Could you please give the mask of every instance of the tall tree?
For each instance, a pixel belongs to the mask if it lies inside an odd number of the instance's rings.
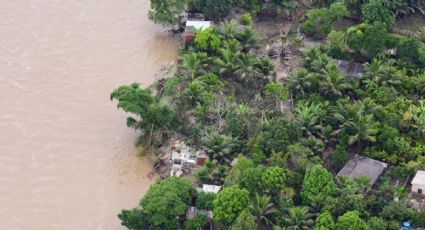
[[[185,179],[174,177],[170,177],[162,181],[157,182],[151,186],[146,194],[140,202],[141,208],[137,208],[132,210],[124,210],[117,216],[122,220],[122,224],[131,230],[152,229],[156,229],[173,230],[178,228],[178,221],[176,217],[184,214],[187,206],[191,202],[192,198],[193,189],[189,181]]]
[[[301,195],[303,202],[307,204],[311,203],[316,196],[329,197],[333,195],[334,191],[334,184],[332,174],[330,173],[324,168],[320,165],[316,165],[307,169],[305,174],[302,186]]]
[[[339,217],[336,225],[336,229],[343,230],[366,230],[369,228],[368,227],[364,221],[359,217],[359,213],[356,211],[350,211]]]
[[[315,226],[314,229],[321,230],[332,230],[336,227],[335,226],[334,220],[332,216],[329,212],[324,212],[318,216],[315,222]]]
[[[385,4],[386,1],[382,0],[370,0],[369,2],[362,5],[361,9],[363,17],[363,20],[371,24],[373,24],[376,22],[383,23],[387,25],[387,26],[391,26],[395,22],[395,18],[394,17],[387,6]]]
[[[160,131],[160,132],[168,130],[175,129],[177,126],[176,114],[174,109],[166,100],[159,100],[155,97],[151,95],[151,91],[148,89],[141,89],[138,84],[133,84],[128,86],[122,86],[114,90],[110,96],[110,100],[116,99],[118,102],[117,107],[133,115],[127,118],[127,126],[137,129],[142,129],[149,137],[147,142],[150,144],[150,140],[154,131]]]
[[[166,27],[170,27],[175,30],[179,28],[182,19],[182,15],[185,10],[187,6],[187,0],[151,0],[150,6],[151,8],[148,15],[151,20],[161,25]]]
[[[287,178],[288,170],[285,169],[280,167],[267,167],[262,174],[261,181],[262,188],[264,189],[264,192],[274,195],[281,191],[284,188],[286,179]]]
[[[249,203],[249,195],[248,191],[244,189],[240,189],[234,185],[233,187],[228,187],[223,189],[217,196],[213,202],[214,208],[213,212],[214,214],[214,219],[222,222],[228,226],[232,225],[235,220],[240,214],[244,210],[248,207]]]

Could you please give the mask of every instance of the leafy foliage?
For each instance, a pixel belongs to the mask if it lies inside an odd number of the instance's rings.
[[[170,177],[166,179],[158,182],[151,186],[148,191],[140,202],[140,204],[144,212],[149,218],[151,225],[151,227],[167,229],[176,229],[178,222],[174,217],[185,214],[186,205],[190,204],[191,200],[191,195],[193,188],[188,180],[175,177]]]
[[[395,20],[389,9],[385,4],[385,0],[370,0],[369,2],[362,5],[362,13],[364,21],[368,23],[373,24],[376,22],[384,23],[388,26],[393,25]]]
[[[307,169],[303,182],[302,187],[301,194],[303,201],[307,204],[311,203],[315,197],[320,196],[325,197],[332,196],[334,191],[334,184],[332,176],[329,172],[320,165],[317,165]]]
[[[337,229],[346,230],[367,230],[368,228],[365,222],[359,217],[359,213],[355,211],[350,211],[352,212],[348,212],[338,218],[338,220],[336,226]]]
[[[217,196],[213,202],[214,206],[214,219],[221,221],[226,224],[231,225],[235,220],[241,213],[242,211],[246,209],[249,203],[249,199],[248,190],[240,189],[236,187],[229,187],[223,189]]]
[[[173,29],[177,29],[181,22],[181,17],[186,7],[186,0],[151,0],[150,3],[151,10],[150,10],[148,15],[151,20],[163,26],[168,27],[172,27]]]

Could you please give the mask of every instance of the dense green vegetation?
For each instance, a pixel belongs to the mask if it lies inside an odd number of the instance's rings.
[[[190,1],[152,0],[151,19],[166,26],[178,26],[181,13],[186,9],[203,13],[210,19],[221,20],[235,7],[242,7],[250,14],[244,14],[240,21],[246,26],[238,26],[232,21],[223,20],[215,27],[196,32],[194,43],[180,52],[177,71],[174,76],[148,89],[142,89],[137,85],[121,86],[111,94],[111,99],[118,100],[118,107],[131,114],[127,121],[128,126],[142,131],[141,145],[152,153],[175,133],[181,134],[188,145],[206,149],[210,159],[203,168],[198,169],[193,180],[199,185],[205,183],[225,186],[218,194],[198,193],[188,180],[173,177],[157,182],[142,199],[139,207],[132,210],[123,210],[119,215],[123,225],[130,229],[176,229],[180,226],[195,230],[209,224],[204,215],[184,222],[175,217],[184,215],[186,207],[191,206],[213,211],[213,220],[220,229],[324,229],[399,229],[402,221],[410,221],[413,226],[425,226],[425,211],[418,212],[407,207],[405,200],[409,188],[405,186],[416,170],[425,168],[425,45],[420,33],[407,35],[392,33],[391,28],[395,21],[424,9],[424,1],[378,0],[350,1],[316,0],[310,5],[300,1],[281,0],[271,1],[250,0]],[[256,15],[274,9],[273,14],[282,14],[286,11],[296,14],[307,8],[301,28],[307,36],[326,39],[325,43],[302,53],[302,66],[296,67],[284,82],[275,82],[275,68],[268,57],[258,57],[254,51],[263,45],[252,27]],[[368,177],[352,180],[334,176],[355,153],[388,163],[391,167],[372,189]],[[344,76],[333,59],[345,59],[364,63],[364,73],[359,76]],[[279,108],[280,102],[289,99],[293,100],[292,117],[284,116]],[[335,28],[334,23],[348,18],[358,23],[345,28]],[[235,158],[239,158],[236,165],[229,165]],[[299,42],[292,42],[293,50]]]

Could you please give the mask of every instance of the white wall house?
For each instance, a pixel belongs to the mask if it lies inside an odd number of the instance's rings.
[[[421,194],[425,194],[425,171],[423,171],[419,170],[416,174],[411,183],[412,185],[412,192],[418,193]]]

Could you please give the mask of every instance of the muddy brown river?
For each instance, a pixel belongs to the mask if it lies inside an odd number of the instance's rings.
[[[109,93],[119,85],[137,82],[146,85],[153,82],[154,75],[161,66],[176,59],[177,39],[147,19],[149,0],[0,0],[0,230],[54,230],[58,229],[83,230],[103,229],[110,230],[122,229],[116,215],[120,209],[134,207],[152,182],[147,176],[151,169],[148,163],[136,156],[134,145],[137,133],[126,127],[125,122],[126,113],[115,108],[117,104],[109,100]]]

